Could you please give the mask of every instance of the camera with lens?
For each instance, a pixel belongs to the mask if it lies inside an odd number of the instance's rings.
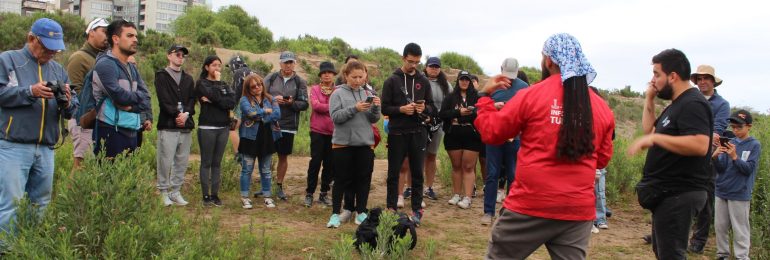
[[[53,93],[59,107],[66,107],[68,103],[69,102],[65,92],[66,91],[65,87],[65,83],[63,81],[49,82],[51,81],[47,82],[46,83],[46,87],[48,87]]]

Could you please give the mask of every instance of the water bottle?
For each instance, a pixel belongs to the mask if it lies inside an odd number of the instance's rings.
[[[183,113],[184,112],[183,109],[184,111],[182,104],[182,102],[178,102],[177,107],[177,109],[179,113]]]

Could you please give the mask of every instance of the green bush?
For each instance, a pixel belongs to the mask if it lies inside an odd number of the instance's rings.
[[[179,17],[174,21],[172,26],[176,36],[194,41],[200,44],[205,44],[231,48],[238,46],[253,52],[263,52],[269,50],[272,45],[272,32],[260,25],[257,18],[249,16],[240,6],[233,5],[222,8],[216,13],[204,7],[198,7],[196,6],[188,8],[185,13]]]
[[[439,55],[443,66],[451,68],[459,69],[468,71],[472,74],[480,75],[484,74],[481,68],[475,60],[469,56],[461,54],[454,52],[445,52]]]
[[[29,16],[22,16],[18,14],[10,13],[0,13],[0,41],[0,50],[9,50],[22,48],[26,41],[27,34],[30,30],[32,25],[37,19],[45,17],[57,21],[62,27],[64,34],[65,43],[69,49],[78,49],[83,43],[85,38],[84,31],[86,23],[80,16],[58,11],[54,13],[37,12]]]

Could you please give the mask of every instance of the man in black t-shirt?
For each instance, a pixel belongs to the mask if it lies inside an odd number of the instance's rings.
[[[629,148],[628,152],[632,155],[649,148],[641,180],[637,186],[637,193],[641,205],[652,212],[652,239],[653,249],[658,259],[686,259],[687,255],[688,234],[692,219],[705,204],[710,175],[709,171],[709,159],[713,129],[713,118],[709,103],[697,89],[691,87],[688,81],[690,73],[690,64],[684,53],[675,49],[667,49],[653,57],[653,77],[646,92],[642,123],[645,135],[637,139]],[[655,108],[654,97],[673,101],[655,121]]]

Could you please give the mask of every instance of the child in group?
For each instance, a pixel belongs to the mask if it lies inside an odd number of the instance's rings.
[[[720,145],[713,153],[712,157],[717,173],[715,195],[715,226],[717,245],[717,259],[730,259],[730,243],[729,231],[732,230],[733,236],[733,247],[735,259],[749,259],[750,237],[750,225],[749,218],[750,201],[757,171],[758,162],[761,152],[760,142],[749,135],[753,120],[751,114],[745,110],[738,110],[729,119],[730,126],[735,136],[732,140],[722,137],[720,139]]]

